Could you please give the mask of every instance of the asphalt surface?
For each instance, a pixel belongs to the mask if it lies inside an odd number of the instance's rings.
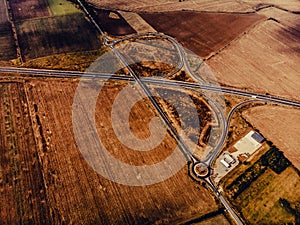
[[[293,107],[300,108],[300,102],[274,96],[239,90],[232,88],[222,87],[209,84],[199,77],[194,75],[190,68],[183,49],[181,45],[173,38],[163,34],[153,33],[133,35],[128,37],[117,40],[110,40],[105,34],[84,5],[80,0],[78,2],[95,27],[99,32],[103,39],[104,45],[112,49],[115,54],[129,71],[131,76],[120,76],[111,74],[87,72],[67,71],[63,71],[40,69],[12,68],[13,67],[0,67],[0,73],[19,74],[22,78],[31,77],[38,77],[43,78],[47,77],[70,78],[92,78],[118,80],[136,82],[147,96],[165,124],[169,129],[174,137],[178,142],[184,155],[189,158],[194,165],[200,162],[205,164],[209,169],[223,147],[227,137],[228,129],[232,116],[236,110],[245,105],[250,103],[259,101],[264,102],[270,102]],[[216,147],[208,155],[205,160],[201,161],[193,155],[179,135],[156,100],[147,86],[148,84],[188,89],[199,91],[203,90],[221,93],[225,93],[234,95],[247,97],[251,99],[251,100],[240,103],[233,108],[226,119],[220,107],[215,101],[206,96],[209,100],[219,112],[217,112],[221,119],[220,123],[224,126],[221,137]],[[174,45],[180,57],[180,60],[176,70],[174,70],[174,74],[183,68],[199,83],[194,83],[170,80],[154,77],[141,78],[135,73],[127,62],[126,59],[115,47],[119,43],[133,39],[139,38],[140,37],[157,37],[165,39]],[[243,224],[243,222],[236,213],[227,201],[225,197],[219,192],[216,186],[209,176],[203,179],[207,182],[226,209],[238,225]]]

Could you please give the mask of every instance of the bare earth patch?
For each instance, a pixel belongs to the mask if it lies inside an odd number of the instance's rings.
[[[179,12],[152,13],[140,13],[141,17],[147,22],[156,30],[174,37],[187,48],[202,57],[206,57],[223,47],[245,31],[255,23],[264,18],[265,17],[255,14],[232,14],[210,13],[206,13],[186,11]]]
[[[298,13],[291,13],[277,8],[271,7],[273,8],[266,8],[262,10],[259,11],[258,14],[263,15],[267,17],[276,19],[277,20],[283,25],[289,28],[289,29],[293,29],[295,31],[290,30],[290,32],[294,32],[298,31],[298,35],[299,35],[300,29],[300,14]]]
[[[50,16],[50,11],[49,9],[47,0],[28,0],[24,1],[20,0],[13,0],[9,2],[13,12],[14,18],[17,20],[21,20],[34,18],[39,17]]]
[[[175,0],[155,0],[157,1],[140,0],[142,1],[136,0],[124,2],[123,0],[88,0],[88,2],[100,8],[115,9],[123,10],[127,11],[146,12],[144,11],[151,12],[162,12],[171,11],[190,10],[203,11],[226,12],[249,12],[254,10],[247,4],[239,2],[241,1],[231,0],[218,0],[214,1],[208,0],[187,0],[183,1]]]
[[[300,121],[300,111],[296,109],[287,108],[276,106],[262,106],[258,107],[252,108],[243,113],[243,116],[268,139],[272,141],[284,154],[293,164],[295,166],[300,170],[300,138],[300,131],[299,127]]]
[[[299,87],[300,80],[299,73],[300,69],[299,58],[299,52],[297,49],[299,45],[299,38],[292,33],[285,32],[285,27],[273,21],[269,20],[258,25],[240,39],[233,43],[227,48],[217,55],[211,58],[208,63],[220,83],[227,85],[262,93],[267,93],[299,100],[300,85]]]
[[[287,10],[294,11],[299,11],[300,7],[300,2],[297,0],[288,0],[290,1],[282,0],[263,0],[265,1],[259,0],[242,0],[241,2],[246,4],[251,5],[251,7],[256,9],[259,8],[264,7],[269,5],[273,6],[275,5],[276,7],[283,8]]]
[[[0,209],[0,224],[45,224],[49,222],[51,216],[47,203],[46,190],[38,154],[38,148],[36,145],[33,131],[31,126],[31,122],[23,83],[0,83]]]
[[[1,0],[0,3],[0,23],[3,24],[1,23],[6,23],[8,20],[8,14],[6,5],[6,1],[5,0]]]
[[[13,35],[11,24],[9,22],[6,0],[0,0],[0,61],[4,61],[13,59],[17,58],[17,52],[16,52],[14,40]]]

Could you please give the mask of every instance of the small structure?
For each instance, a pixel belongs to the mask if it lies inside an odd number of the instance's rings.
[[[224,159],[221,159],[220,161],[225,167],[230,168],[231,166],[231,165],[227,163]]]
[[[221,158],[220,163],[222,163],[226,168],[230,168],[232,165],[236,163],[236,159],[228,152],[225,152],[222,156],[222,160]]]
[[[236,160],[232,155],[228,153],[224,153],[223,155],[224,159],[224,161],[230,165],[230,164],[234,164],[236,161]]]

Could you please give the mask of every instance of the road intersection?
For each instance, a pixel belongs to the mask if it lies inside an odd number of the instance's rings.
[[[235,88],[222,87],[205,82],[200,77],[195,76],[189,65],[182,46],[173,38],[167,35],[156,33],[139,34],[117,40],[113,40],[107,37],[93,17],[84,3],[79,0],[77,0],[81,7],[95,27],[99,32],[103,39],[103,43],[106,47],[110,48],[115,55],[122,63],[124,67],[128,69],[130,76],[110,74],[108,73],[67,71],[8,67],[0,67],[0,73],[13,74],[19,74],[21,79],[34,78],[55,78],[106,79],[121,81],[127,81],[137,83],[146,95],[164,123],[169,129],[176,140],[185,156],[189,159],[189,166],[191,176],[197,180],[204,180],[209,185],[220,201],[231,215],[237,224],[243,224],[243,222],[230,205],[214,183],[211,177],[211,169],[212,165],[222,150],[227,138],[228,128],[233,114],[240,108],[250,103],[257,102],[266,102],[293,107],[300,109],[300,101],[291,100],[275,96],[234,89]],[[249,100],[241,103],[232,108],[227,118],[214,100],[207,97],[210,104],[214,104],[214,108],[218,111],[217,113],[220,119],[221,126],[223,126],[222,134],[213,150],[201,161],[192,153],[177,132],[148,87],[149,83],[151,85],[158,85],[164,87],[168,87],[179,88],[197,91],[209,91],[223,94],[225,93],[249,98]],[[121,54],[115,46],[123,42],[145,37],[148,38],[160,38],[165,39],[171,43],[177,51],[180,58],[179,63],[173,72],[174,74],[184,68],[187,73],[192,76],[198,83],[170,80],[159,77],[139,77],[127,61],[123,54]]]

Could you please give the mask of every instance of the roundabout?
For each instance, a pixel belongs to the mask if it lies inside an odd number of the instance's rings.
[[[211,172],[210,167],[204,163],[202,162],[194,162],[196,163],[191,163],[189,166],[189,172],[191,177],[196,180],[199,181],[202,179],[204,179],[210,176]]]

